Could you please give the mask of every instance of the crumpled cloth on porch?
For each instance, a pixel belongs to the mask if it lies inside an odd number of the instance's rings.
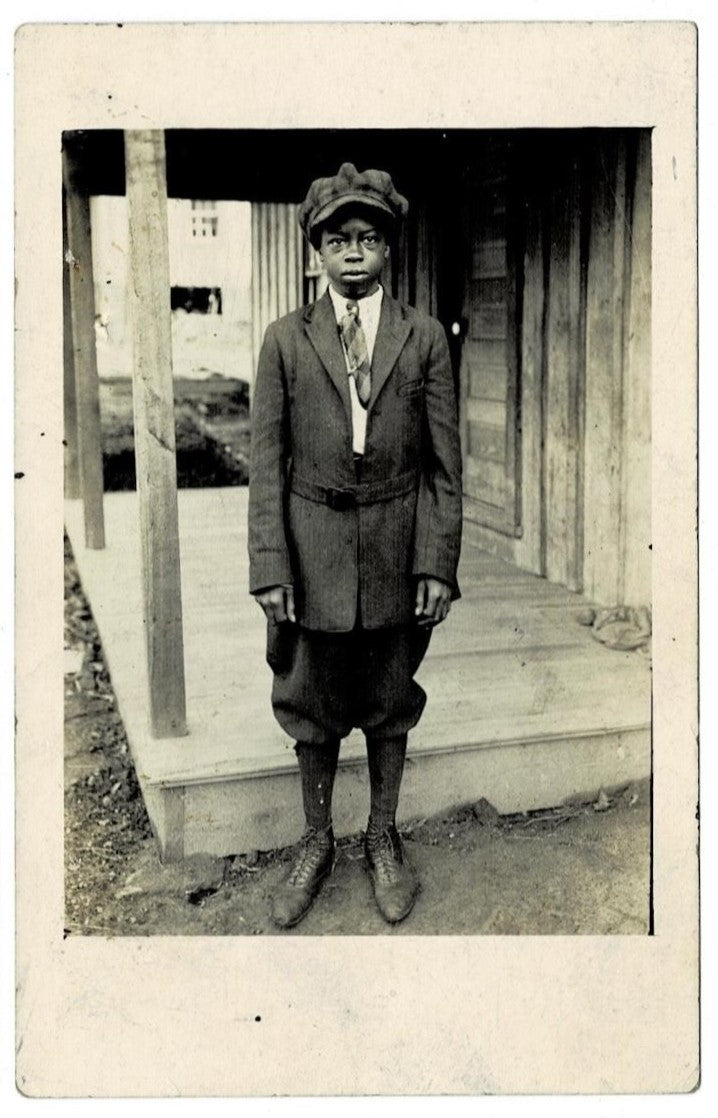
[[[599,610],[588,609],[577,617],[580,623],[591,627],[592,636],[601,643],[612,649],[624,651],[641,650],[649,651],[652,628],[650,610],[645,607],[618,606]]]

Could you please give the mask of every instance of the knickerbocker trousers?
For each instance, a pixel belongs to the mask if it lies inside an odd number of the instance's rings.
[[[312,632],[290,622],[277,623],[268,624],[267,659],[274,673],[272,696],[273,711],[282,728],[295,740],[318,744],[334,736],[346,737],[355,726],[376,738],[387,738],[405,733],[417,724],[425,705],[426,694],[413,678],[428,648],[431,630],[413,624],[387,629],[366,630],[359,627],[348,633]]]

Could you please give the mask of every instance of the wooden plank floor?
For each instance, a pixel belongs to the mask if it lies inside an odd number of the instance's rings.
[[[66,502],[66,523],[84,587],[96,619],[130,744],[142,741],[140,777],[162,787],[296,771],[292,743],[273,720],[270,705],[271,672],[264,661],[264,620],[247,591],[247,488],[180,491],[179,501],[186,674],[189,734],[184,738],[153,741],[149,735],[141,602],[138,507],[135,493],[107,494],[105,500],[107,546],[102,552],[84,549],[80,502]],[[430,649],[417,677],[428,693],[427,711],[410,741],[414,756],[559,738],[588,739],[605,732],[647,729],[650,723],[650,667],[640,654],[611,651],[598,644],[576,620],[582,598],[466,545],[459,574],[464,598],[453,607],[449,620],[434,633]],[[343,763],[364,755],[363,737],[355,732],[342,749]]]

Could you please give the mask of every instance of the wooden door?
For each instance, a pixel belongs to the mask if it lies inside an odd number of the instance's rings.
[[[520,488],[517,421],[517,291],[515,227],[511,212],[509,182],[510,141],[502,138],[483,140],[466,178],[466,199],[464,221],[467,266],[463,312],[464,334],[460,373],[460,412],[464,476],[464,505],[466,519],[513,537],[520,533]]]

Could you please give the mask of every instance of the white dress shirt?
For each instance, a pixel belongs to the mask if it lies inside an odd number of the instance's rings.
[[[378,328],[384,289],[379,285],[378,290],[371,295],[358,299],[359,317],[366,339],[369,360],[371,365]],[[364,454],[367,416],[367,412],[360,402],[357,393],[354,377],[349,374],[349,364],[345,353],[350,392],[353,436],[353,453]],[[328,288],[338,325],[347,313],[347,298],[341,295],[330,285]]]

